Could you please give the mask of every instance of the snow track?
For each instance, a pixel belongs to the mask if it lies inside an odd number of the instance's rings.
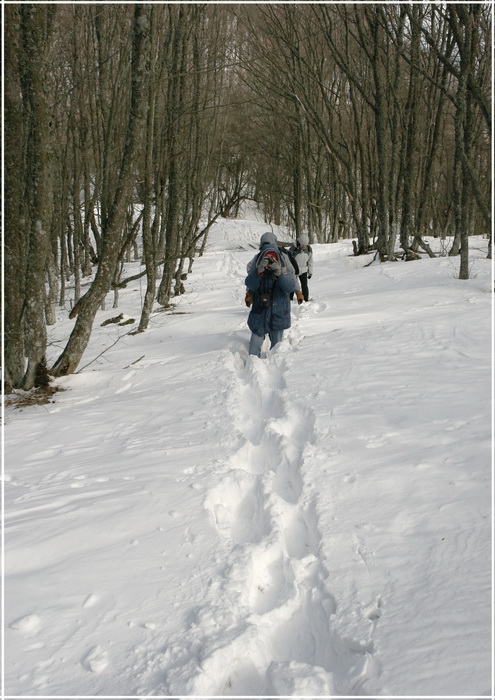
[[[306,405],[287,396],[285,351],[290,345],[286,339],[280,352],[274,351],[265,359],[246,357],[244,348],[227,350],[226,364],[228,369],[226,395],[237,450],[226,456],[226,471],[221,481],[206,494],[205,503],[225,553],[226,566],[221,580],[211,582],[205,606],[196,611],[190,632],[200,643],[199,668],[192,668],[190,663],[167,671],[168,693],[193,695],[328,694],[335,691],[332,673],[335,654],[329,620],[336,606],[325,586],[328,574],[318,557],[319,536],[314,505],[315,494],[304,481],[304,459],[313,442],[314,415]]]
[[[222,393],[226,407],[225,428],[231,430],[230,449],[226,447],[225,459],[213,466],[212,480],[216,483],[205,492],[204,504],[218,538],[222,564],[217,575],[205,583],[204,602],[188,612],[187,630],[180,640],[168,639],[164,654],[150,663],[136,692],[140,694],[156,687],[156,694],[212,696],[308,695],[319,696],[342,692],[333,674],[357,686],[371,655],[360,645],[341,641],[331,626],[336,604],[332,596],[329,575],[320,552],[321,536],[318,527],[316,487],[306,473],[305,464],[315,451],[315,416],[305,397],[295,395],[287,385],[288,360],[302,336],[296,323],[281,344],[264,359],[247,356],[245,343],[233,341],[220,359],[224,371]]]

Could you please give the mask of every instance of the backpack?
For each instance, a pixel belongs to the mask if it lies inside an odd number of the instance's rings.
[[[280,256],[282,254],[287,255],[296,275],[296,278],[299,274],[299,266],[296,261],[295,257],[292,254],[288,248],[281,248],[279,247],[278,251]]]
[[[293,254],[292,254],[289,250],[285,251],[294,269],[296,276],[300,275],[299,274],[299,267]]]

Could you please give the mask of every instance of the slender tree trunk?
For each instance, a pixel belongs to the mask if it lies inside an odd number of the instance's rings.
[[[168,116],[169,151],[170,163],[168,175],[167,210],[165,236],[165,259],[162,278],[158,289],[157,300],[162,306],[167,306],[170,300],[172,287],[179,251],[179,202],[181,195],[180,171],[181,167],[181,156],[178,151],[183,145],[180,138],[181,119],[183,115],[185,72],[185,31],[184,10],[182,4],[175,19],[174,38],[171,61],[172,78],[169,85]]]
[[[77,314],[76,322],[66,347],[54,365],[53,371],[57,376],[69,374],[75,371],[88,344],[96,312],[110,288],[115,271],[121,247],[121,232],[125,220],[129,199],[132,193],[134,161],[140,141],[143,120],[147,106],[146,97],[147,93],[146,70],[149,26],[148,15],[148,6],[136,4],[134,11],[131,80],[131,104],[125,137],[125,143],[115,197],[102,233],[103,241],[100,263],[93,282],[87,293],[80,300],[70,316]]]
[[[402,186],[402,209],[400,239],[401,246],[407,257],[410,245],[410,237],[414,234],[412,227],[413,196],[416,179],[417,160],[416,143],[418,119],[418,103],[419,91],[418,86],[419,76],[413,65],[418,63],[420,43],[420,33],[416,22],[413,22],[411,32],[411,64],[409,72],[409,88],[406,109],[407,130],[406,135],[406,145],[404,159],[404,165],[401,178]],[[415,5],[411,8],[413,13],[421,12],[421,8]]]
[[[152,311],[156,291],[157,275],[156,255],[158,214],[156,210],[153,222],[151,217],[153,198],[153,152],[155,136],[155,121],[156,89],[154,68],[155,64],[154,59],[150,59],[149,71],[152,78],[149,88],[148,98],[149,108],[147,118],[146,148],[144,170],[144,190],[142,236],[144,262],[146,269],[147,286],[139,324],[138,331],[142,332],[147,329]],[[150,31],[152,38],[154,35],[153,8],[152,10]]]
[[[378,172],[377,179],[377,204],[379,224],[377,245],[381,258],[393,260],[393,245],[389,231],[389,213],[388,162],[389,157],[387,135],[387,106],[385,100],[381,49],[383,37],[377,8],[373,6],[368,13],[371,29],[373,42],[372,57],[372,64],[375,93],[375,104],[374,109]]]

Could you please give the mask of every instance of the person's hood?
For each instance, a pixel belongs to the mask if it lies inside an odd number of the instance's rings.
[[[259,246],[260,250],[266,245],[268,245],[276,251],[278,250],[277,238],[274,233],[270,232],[265,232],[261,237]]]

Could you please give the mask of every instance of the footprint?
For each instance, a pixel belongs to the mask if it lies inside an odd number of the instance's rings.
[[[226,539],[231,539],[238,544],[259,543],[269,530],[270,526],[269,519],[263,505],[263,494],[261,481],[243,473],[241,475],[231,478],[210,492],[205,501],[205,506],[211,513],[219,534]]]
[[[382,613],[381,609],[382,607],[382,601],[381,596],[377,596],[375,603],[374,603],[364,610],[364,614],[367,619],[373,622],[377,620],[381,617]]]
[[[293,465],[282,464],[277,471],[273,479],[273,490],[288,503],[296,504],[300,497],[303,489],[303,483],[301,475],[297,467]]]
[[[24,616],[16,620],[10,624],[10,628],[16,630],[24,632],[34,633],[38,632],[41,627],[41,618],[36,614],[29,614],[31,615]]]
[[[312,665],[295,661],[287,661],[285,662],[272,662],[267,670],[267,678],[269,685],[270,695],[283,696],[299,696],[328,697],[338,695],[332,673],[322,668],[316,668]]]
[[[284,512],[280,516],[284,542],[288,556],[295,559],[303,559],[309,554],[315,554],[317,548],[318,536],[308,526],[305,515],[296,505],[296,507],[287,505]]]
[[[85,609],[91,607],[96,604],[96,603],[98,599],[96,595],[92,593],[92,594],[88,595],[84,602],[82,606]]]
[[[248,692],[250,697],[257,697],[262,695],[264,690],[264,682],[254,662],[248,657],[242,657],[235,661],[231,666],[227,677],[219,689],[218,694],[224,696],[240,696],[244,695]]]
[[[82,666],[87,670],[95,673],[99,673],[106,669],[109,663],[108,653],[99,645],[97,645],[88,652],[81,662]]]
[[[290,560],[285,557],[277,542],[270,547],[253,553],[249,598],[252,609],[256,614],[262,615],[283,605],[294,593],[294,573]]]

